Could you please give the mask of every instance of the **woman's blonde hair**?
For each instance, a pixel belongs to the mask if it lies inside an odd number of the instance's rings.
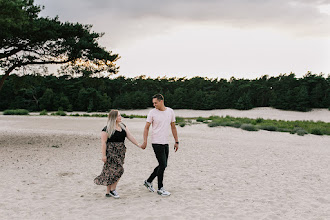
[[[111,110],[109,113],[108,117],[107,126],[106,133],[107,131],[108,137],[109,139],[114,133],[116,129],[116,122],[119,112],[118,110]],[[125,126],[121,123],[119,124],[121,128],[125,130]]]

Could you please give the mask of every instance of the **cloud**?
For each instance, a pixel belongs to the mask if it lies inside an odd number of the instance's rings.
[[[42,14],[52,16],[59,15],[61,20],[92,24],[96,32],[105,32],[107,37],[101,39],[104,41],[111,41],[113,46],[118,46],[122,43],[126,43],[138,40],[138,39],[163,33],[181,25],[196,23],[202,23],[222,27],[230,27],[242,29],[269,29],[287,33],[291,35],[302,37],[307,36],[330,36],[330,15],[321,12],[319,7],[329,6],[330,0],[217,0],[138,0],[96,0],[92,1],[86,0],[64,0],[50,1],[36,0],[36,4],[44,4],[46,7]]]
[[[324,15],[319,11],[318,6],[330,4],[330,0],[295,0],[291,1],[283,0],[203,0],[169,0],[165,1],[155,0],[142,0],[138,1],[134,0],[96,0],[92,1],[86,0],[76,0],[66,1],[68,0],[46,1],[38,0],[37,3],[42,4],[46,4],[46,11],[52,14],[56,13],[66,14],[72,18],[87,19],[99,15],[113,19],[116,18],[125,20],[132,19],[143,19],[152,17],[189,21],[207,21],[242,26],[275,26],[282,27],[296,25],[307,28],[318,24],[322,29],[323,25],[329,25],[329,16]]]

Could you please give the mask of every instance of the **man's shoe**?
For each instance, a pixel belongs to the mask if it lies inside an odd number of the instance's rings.
[[[171,193],[167,191],[162,187],[161,189],[157,190],[157,193],[162,196],[170,196],[171,194]]]
[[[155,192],[155,190],[152,185],[151,183],[147,182],[147,180],[144,181],[144,187],[145,185],[147,189],[151,192]]]
[[[116,191],[117,190],[112,190],[114,191],[110,191],[109,195],[112,197],[114,197],[116,199],[120,198],[120,197]]]

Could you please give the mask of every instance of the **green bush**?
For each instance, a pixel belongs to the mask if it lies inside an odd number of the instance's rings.
[[[46,111],[45,109],[39,113],[41,114],[39,115],[48,115],[47,109]]]
[[[67,114],[63,111],[58,111],[53,113],[50,115],[61,116],[66,116]]]
[[[231,124],[231,127],[240,128],[242,124],[238,122],[235,122]]]
[[[251,131],[258,131],[258,130],[254,125],[250,124],[242,124],[240,128],[244,130]]]
[[[308,133],[308,132],[303,129],[300,129],[299,131],[298,129],[296,133],[298,134],[296,135],[303,136]]]
[[[92,114],[91,117],[108,117],[108,115],[106,114]]]
[[[257,127],[260,129],[270,131],[277,131],[277,127],[276,127],[272,125],[261,125]]]
[[[283,128],[278,128],[277,131],[282,132],[291,132],[291,129]]]
[[[125,114],[121,114],[122,117],[125,118],[129,118],[129,116]]]
[[[180,127],[185,127],[186,125],[186,123],[184,122],[182,122],[180,123],[179,124]]]
[[[323,135],[324,134],[322,130],[318,128],[314,128],[311,130],[311,134],[318,135]]]
[[[176,123],[180,124],[178,123],[182,122],[185,122],[185,119],[182,117],[176,117]]]
[[[8,109],[10,110],[5,110],[3,113],[3,115],[29,115],[29,111],[25,109],[11,109],[13,110]]]
[[[210,127],[215,127],[220,126],[222,125],[218,122],[212,122],[207,125]]]
[[[297,133],[299,130],[305,130],[303,128],[299,127],[294,127],[291,131],[290,133],[293,134]]]
[[[198,122],[203,122],[207,120],[208,119],[201,117],[199,117],[195,120]]]
[[[258,118],[254,121],[257,123],[261,123],[265,120],[262,118]]]
[[[299,131],[300,136],[305,133],[312,133],[319,135],[330,135],[330,123],[320,121],[316,122],[312,121],[294,121],[274,120],[258,118],[257,119],[241,118],[237,118],[229,116],[223,117],[215,116],[211,116],[210,119],[214,124],[209,125],[210,127],[221,126],[228,126],[237,128],[244,124],[248,124],[251,126],[256,125],[254,129],[261,129],[271,131],[286,132],[290,132],[291,134],[295,134]],[[251,129],[248,126],[247,129]],[[242,126],[245,127],[246,125]]]

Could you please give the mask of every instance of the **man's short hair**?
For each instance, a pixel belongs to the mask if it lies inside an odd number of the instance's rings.
[[[164,100],[164,98],[162,94],[157,94],[153,96],[153,98],[157,98],[158,101]]]

